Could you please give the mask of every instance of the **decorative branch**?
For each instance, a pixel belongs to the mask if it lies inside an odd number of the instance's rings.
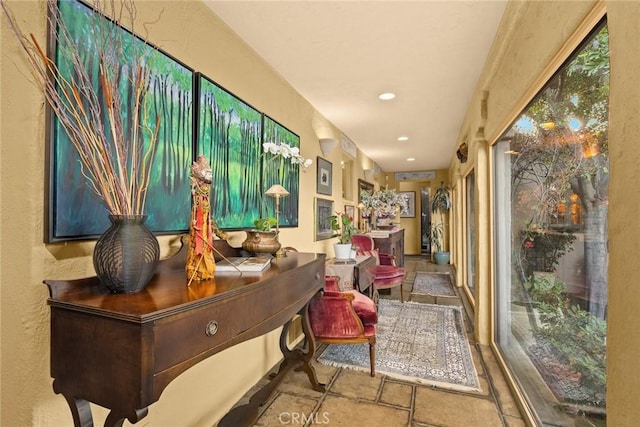
[[[105,2],[95,1],[93,26],[95,54],[99,62],[99,82],[96,86],[91,78],[90,61],[83,61],[81,41],[74,41],[65,23],[58,13],[57,0],[46,0],[49,11],[49,23],[58,45],[58,53],[70,64],[69,76],[59,68],[54,59],[48,57],[32,34],[26,36],[19,27],[5,0],[0,0],[0,5],[16,38],[25,54],[38,87],[53,112],[66,132],[70,142],[78,155],[82,173],[93,191],[102,199],[108,211],[115,215],[138,215],[143,213],[157,141],[160,121],[159,115],[154,121],[155,129],[149,125],[146,99],[150,83],[149,58],[145,57],[136,44],[143,44],[131,33],[132,48],[126,49],[121,29],[104,17],[103,10],[108,7],[112,16],[117,14],[114,1]],[[124,0],[119,17],[127,13],[131,29],[135,20],[135,7],[132,0]],[[121,81],[129,80],[130,94],[126,97],[121,96]],[[131,114],[132,126],[127,130],[125,110]]]

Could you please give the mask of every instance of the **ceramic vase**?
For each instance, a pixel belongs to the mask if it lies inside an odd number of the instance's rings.
[[[112,225],[103,234],[96,243],[93,255],[93,262],[96,273],[101,282],[105,286],[113,293],[131,293],[141,291],[149,282],[154,274],[160,255],[158,240],[145,224],[146,215],[108,215]]]

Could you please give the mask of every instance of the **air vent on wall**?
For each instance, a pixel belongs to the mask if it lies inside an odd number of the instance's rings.
[[[435,179],[436,175],[436,171],[423,171],[419,172],[399,172],[395,173],[395,180],[399,181],[402,180],[424,180]]]

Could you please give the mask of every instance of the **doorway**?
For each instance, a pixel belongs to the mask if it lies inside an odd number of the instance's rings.
[[[431,225],[430,193],[430,187],[421,187],[420,195],[421,229],[421,254],[430,254],[431,250],[429,236]]]

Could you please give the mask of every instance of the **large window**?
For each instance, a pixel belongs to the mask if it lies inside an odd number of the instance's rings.
[[[496,301],[495,321],[496,345],[526,398],[528,404],[541,424],[557,426],[575,425],[576,417],[602,420],[605,416],[607,285],[608,257],[607,242],[608,186],[609,167],[607,138],[609,73],[608,38],[607,28],[603,22],[565,63],[493,147],[495,177]]]
[[[475,247],[475,189],[475,182],[474,173],[472,170],[465,179],[465,201],[466,207],[465,211],[466,217],[466,264],[465,279],[464,283],[468,290],[470,298],[475,300],[475,256],[476,252]]]

